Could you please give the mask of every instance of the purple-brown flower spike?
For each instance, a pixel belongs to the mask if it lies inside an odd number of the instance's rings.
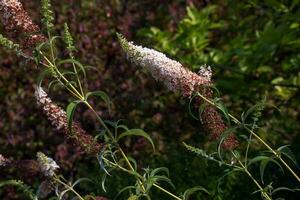
[[[26,35],[26,37],[22,42],[23,47],[26,48],[31,48],[42,42],[46,41],[46,37],[44,36],[40,33],[40,29],[32,20],[22,5],[18,0],[0,0],[0,17],[5,29],[8,33],[13,33],[18,35],[15,36],[19,37],[21,33],[22,34]]]
[[[36,87],[35,98],[36,96],[37,103],[43,110],[44,114],[46,115],[48,119],[51,123],[57,130],[62,132],[66,134],[75,144],[75,145],[79,145],[87,154],[92,154],[94,155],[101,151],[102,145],[96,142],[92,136],[86,133],[80,126],[77,122],[73,122],[72,127],[72,131],[71,133],[68,129],[67,116],[65,111],[57,105],[53,103],[51,99],[50,99],[45,91],[40,87]]]
[[[13,32],[17,31],[18,32],[30,34],[35,33],[39,31],[39,27],[35,24],[33,22],[26,11],[24,9],[21,3],[17,0],[0,0],[0,10],[2,21],[6,30]]]

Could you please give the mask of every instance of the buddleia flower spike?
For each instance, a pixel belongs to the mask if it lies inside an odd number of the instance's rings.
[[[88,154],[96,155],[101,150],[102,146],[101,144],[97,143],[91,135],[87,134],[85,130],[83,130],[77,122],[73,122],[72,125],[72,132],[68,131],[67,115],[65,111],[60,107],[52,102],[52,101],[48,96],[46,92],[41,88],[43,87],[36,87],[35,98],[36,96],[37,103],[43,110],[44,114],[46,115],[48,119],[51,123],[57,130],[62,132],[66,134],[76,145],[78,145]]]
[[[203,66],[197,74],[183,67],[182,64],[169,58],[164,54],[155,50],[136,45],[132,42],[128,42],[122,35],[118,34],[117,35],[121,46],[130,61],[149,70],[154,78],[158,81],[162,81],[170,91],[181,93],[184,97],[189,97],[198,92],[204,93],[205,96],[210,99],[213,97],[213,92],[209,87],[212,83],[211,76],[212,78],[212,72],[210,66]],[[202,116],[202,123],[205,129],[210,135],[213,140],[218,140],[222,134],[227,128],[221,116],[215,107],[211,105],[204,109]],[[238,143],[234,135],[233,134],[229,134],[222,144],[224,149],[232,149],[236,147]],[[200,101],[198,102],[202,103],[204,102]]]
[[[178,62],[169,58],[164,54],[155,50],[136,45],[132,42],[128,42],[122,35],[118,34],[118,38],[122,48],[125,52],[128,59],[137,65],[141,66],[145,68],[150,71],[152,75],[156,80],[161,81],[166,85],[168,89],[174,92],[179,92],[186,97],[190,97],[200,86],[207,85],[211,83],[210,77],[206,76],[200,76],[193,72],[185,68]]]

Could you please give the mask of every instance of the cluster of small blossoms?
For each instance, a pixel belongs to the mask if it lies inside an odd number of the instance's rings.
[[[39,31],[39,27],[35,24],[33,22],[26,11],[24,9],[21,3],[17,0],[0,0],[0,10],[2,18],[2,20],[6,30],[11,31],[15,31],[27,33],[32,34],[30,33],[35,33]]]
[[[178,62],[169,58],[164,54],[160,52],[147,48],[141,46],[135,45],[131,42],[128,42],[122,35],[118,35],[119,40],[122,48],[125,52],[129,60],[136,64],[148,69],[151,73],[153,77],[157,80],[164,82],[168,89],[174,92],[180,92],[184,97],[189,97],[201,86],[206,84],[210,84],[211,81],[209,76],[201,76],[196,74],[185,68]],[[204,74],[204,68],[203,71]]]
[[[43,110],[48,119],[55,128],[59,131],[63,132],[68,135],[67,136],[71,138],[75,144],[80,146],[86,153],[91,154],[96,154],[101,150],[102,146],[102,145],[96,142],[93,137],[86,133],[80,126],[77,122],[73,122],[72,126],[72,130],[71,133],[68,129],[67,116],[65,111],[57,105],[53,103],[51,99],[49,98],[47,94],[41,87],[37,87],[36,90],[35,95],[37,102],[37,103]]]
[[[202,77],[206,77],[207,79],[211,81],[212,73],[211,67],[206,65],[202,66],[201,65],[199,72],[198,70],[198,75]]]
[[[39,164],[40,169],[43,174],[48,177],[53,177],[55,173],[55,171],[60,167],[57,164],[52,158],[48,157],[44,154],[40,152],[38,152],[37,155],[37,160]]]
[[[222,118],[216,108],[210,105],[209,105],[204,108],[204,110],[201,116],[204,129],[210,134],[212,140],[218,140],[222,134],[223,133],[227,130],[227,128]],[[222,144],[222,147],[227,150],[235,149],[238,145],[238,141],[236,139],[235,135],[231,134],[229,134],[225,139]]]
[[[41,42],[44,42],[46,39],[43,35],[39,33],[40,29],[39,28],[32,20],[28,14],[24,9],[21,3],[17,0],[0,0],[0,12],[1,20],[6,30],[11,33],[22,34],[22,33],[27,35],[26,39],[23,42],[23,46],[26,48],[33,47],[37,44]]]
[[[26,38],[25,39],[22,44],[24,48],[28,49],[36,46],[36,45],[46,41],[47,40],[45,36],[41,34],[32,34],[34,35],[30,35]]]
[[[42,16],[43,14],[42,22],[47,29],[47,31],[51,31],[54,26],[53,22],[54,20],[54,15],[52,10],[51,9],[51,5],[50,0],[41,0],[42,7],[41,10]]]
[[[129,60],[136,64],[146,68],[150,71],[153,77],[157,80],[164,82],[168,89],[175,92],[181,92],[182,95],[186,97],[191,97],[192,94],[200,91],[204,93],[207,98],[212,99],[212,91],[207,87],[202,87],[211,85],[212,81],[211,82],[212,72],[210,66],[202,66],[198,74],[194,73],[189,70],[185,68],[178,62],[169,58],[164,54],[154,50],[135,45],[131,42],[128,42],[122,35],[118,35],[119,40],[122,48],[125,52]],[[227,128],[222,118],[214,106],[209,105],[204,110],[202,114],[202,121],[204,128],[211,136],[212,140],[217,140],[221,135]],[[238,144],[237,140],[233,134],[229,134],[223,143],[222,147],[225,149],[231,149],[235,148]],[[202,101],[200,99],[197,105],[198,107]]]
[[[63,39],[67,46],[68,51],[71,57],[73,57],[72,52],[76,50],[75,46],[74,45],[74,41],[72,36],[69,30],[69,28],[66,22],[64,25],[64,32]]]

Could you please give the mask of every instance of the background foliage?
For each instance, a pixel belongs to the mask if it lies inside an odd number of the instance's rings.
[[[123,119],[125,124],[132,128],[137,127],[142,128],[150,134],[156,143],[157,151],[152,153],[151,146],[141,139],[129,139],[124,141],[123,147],[139,161],[140,167],[152,167],[167,166],[170,171],[170,177],[179,193],[192,186],[202,185],[212,192],[215,199],[260,199],[259,194],[250,195],[256,188],[244,174],[234,174],[226,177],[220,186],[217,181],[225,174],[224,169],[190,153],[183,147],[182,142],[187,141],[195,146],[207,149],[215,148],[204,134],[199,123],[189,116],[187,100],[182,99],[178,102],[179,96],[167,91],[165,87],[155,81],[147,75],[125,61],[124,57],[116,40],[115,32],[120,32],[128,38],[146,46],[153,47],[178,60],[194,71],[205,63],[212,66],[216,86],[221,92],[226,104],[234,115],[238,116],[245,110],[266,97],[268,103],[276,105],[281,112],[269,108],[265,110],[259,125],[265,128],[259,133],[274,146],[291,143],[291,149],[299,157],[300,106],[299,102],[300,74],[299,70],[300,62],[300,1],[279,1],[275,0],[259,1],[201,1],[185,0],[161,1],[157,0],[149,1],[118,0],[96,1],[60,1],[52,0],[56,16],[55,31],[63,31],[63,23],[67,21],[75,38],[78,57],[82,58],[82,63],[92,66],[88,76],[91,90],[100,89],[106,91],[114,103],[111,114],[106,109],[105,105],[94,101],[99,113],[106,119],[116,120]],[[45,151],[54,157],[67,177],[90,177],[101,184],[101,172],[97,162],[86,157],[74,147],[64,141],[63,136],[53,131],[44,117],[39,111],[34,101],[32,84],[36,81],[38,70],[23,63],[17,62],[17,58],[1,49],[0,72],[0,152],[6,155],[24,159],[34,158],[37,151]],[[115,174],[107,180],[107,193],[94,185],[83,184],[81,189],[85,191],[93,191],[111,198],[125,185],[134,181],[125,174]],[[288,175],[281,174],[274,166],[269,166],[266,178],[287,186],[294,188],[295,184]],[[81,121],[84,128],[95,135],[100,127],[94,127],[96,120],[90,112],[82,109],[80,114],[89,120]],[[38,13],[39,1],[22,1],[26,8],[38,23],[40,18]],[[0,191],[0,199],[20,199],[13,187]],[[3,170],[0,174],[0,179],[27,176],[21,171]],[[62,102],[67,102],[65,95],[54,88],[51,95],[57,94],[53,99]],[[40,178],[28,176],[22,179],[29,184],[37,184]],[[297,193],[280,192],[280,196],[284,196],[288,199],[297,199]],[[157,199],[168,198],[157,191]],[[201,195],[195,195],[194,199],[200,199]]]

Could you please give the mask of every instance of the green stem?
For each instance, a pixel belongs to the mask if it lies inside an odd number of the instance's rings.
[[[300,179],[299,177],[287,163],[281,158],[280,154],[279,154],[274,150],[260,137],[254,132],[250,129],[246,127],[246,128],[249,132],[253,134],[254,138],[255,137],[263,144],[278,158],[285,166],[292,174],[297,180],[300,184]]]
[[[72,62],[72,64],[74,71],[76,75],[76,77],[80,90],[82,96],[84,96],[83,88],[82,87],[78,74],[76,67],[74,63],[75,62]],[[73,55],[70,53],[69,54],[69,55],[72,60],[73,61],[74,59]]]
[[[53,64],[41,51],[40,53],[46,61],[47,61],[51,68],[53,68],[58,75],[62,78],[65,83],[66,84],[63,84],[75,97],[81,100],[85,99],[84,98],[77,90],[61,73],[58,69],[55,64]],[[59,79],[58,79],[59,81],[61,80]]]
[[[104,128],[108,133],[110,137],[116,145],[117,143],[117,142],[114,137],[113,134],[102,119],[91,105],[85,100],[83,101],[86,106],[90,109],[91,109],[93,113],[94,113],[97,118],[97,119]]]
[[[248,154],[251,142],[253,134],[251,132],[248,140],[247,143],[247,145],[245,155],[245,166],[247,166],[248,158]],[[253,130],[255,123],[254,121],[254,123],[251,130]]]
[[[130,162],[127,157],[123,150],[119,147],[119,151],[121,152],[122,156],[125,160],[129,167],[132,172],[135,172],[135,170]],[[138,183],[142,189],[144,193],[145,191],[146,193],[146,190],[141,180],[139,179],[137,179]]]
[[[109,133],[110,137],[116,145],[117,144],[118,144],[114,137],[112,133],[106,125],[102,119],[90,104],[86,101],[83,102],[94,112],[94,113],[101,124],[107,131]],[[133,167],[128,159],[126,155],[122,149],[123,148],[118,147],[119,151],[120,151],[122,156],[125,160],[129,167],[132,172],[136,172],[135,171]],[[141,180],[137,178],[138,183],[144,192],[146,191],[146,190]]]
[[[60,180],[58,176],[57,178],[55,175],[54,179],[55,181],[61,184],[66,188],[73,192],[80,200],[84,200],[84,198],[78,193],[73,189],[74,188]]]
[[[51,37],[51,35],[49,30],[48,28],[48,32],[46,33],[48,33],[48,37],[50,44],[50,48],[52,61],[55,66],[56,66],[55,62],[56,64],[55,60],[54,51],[52,42]]]
[[[261,193],[266,199],[271,200],[273,199],[266,193],[262,187],[258,182],[248,170],[246,166],[244,165],[243,164],[237,157],[233,151],[232,153],[237,160],[238,162],[241,166],[243,170],[251,179],[256,185],[259,189]]]
[[[92,110],[103,127],[106,129],[114,143],[118,144],[117,143],[117,142],[114,137],[112,133],[106,125],[102,119],[90,104],[86,101],[83,102]],[[135,171],[133,167],[128,159],[126,155],[122,149],[123,148],[118,147],[119,151],[120,151],[122,156],[125,160],[129,167],[132,172],[136,172]],[[137,180],[139,184],[145,193],[146,190],[144,186],[143,185],[142,181],[139,179],[137,179]]]
[[[281,157],[276,151],[272,148],[258,135],[253,131],[247,127],[245,127],[246,130],[250,132],[250,134],[251,134],[261,142],[265,147],[271,151],[271,153],[275,155],[280,161],[297,180],[300,184],[300,179],[299,177],[293,170]],[[217,107],[219,109],[220,109],[216,104],[201,94],[199,93],[197,94],[204,100],[210,104]],[[228,112],[228,116],[237,124],[242,124],[239,120],[229,113]]]
[[[154,183],[153,186],[154,186],[165,193],[177,200],[182,200],[181,198],[168,191],[157,184]],[[105,158],[102,159],[104,160],[110,164],[116,167],[117,167],[122,170],[128,173],[130,173],[130,170],[128,170],[117,164],[116,164]]]
[[[182,199],[168,191],[161,187],[157,184],[154,183],[153,186],[154,186],[160,190],[171,196],[175,199],[179,200],[183,200]]]
[[[66,84],[64,84],[66,88],[70,91],[72,95],[82,101],[87,107],[93,111],[97,118],[100,123],[108,133],[113,142],[114,143],[118,145],[117,141],[115,140],[114,136],[110,130],[102,119],[91,105],[85,100],[84,99],[84,95],[79,79],[78,74],[77,77],[78,82],[79,80],[80,89],[82,94],[80,94],[76,88],[63,76],[57,68],[54,61],[54,55],[52,47],[50,43],[53,60],[54,64],[41,52],[40,52],[43,56],[50,66],[54,68],[59,76],[63,79]],[[119,147],[118,148],[129,167],[132,172],[136,172],[127,157],[123,150]],[[182,200],[180,198],[164,189],[155,183],[154,186],[173,197],[178,200]],[[137,180],[144,192],[146,192],[146,190],[142,182],[138,177]],[[113,163],[106,159],[104,160],[108,161],[115,166],[117,166],[124,171],[129,172],[128,170],[120,166]],[[77,75],[77,71],[76,68],[73,63],[74,71]],[[59,182],[64,185],[69,186],[62,182],[58,179]],[[77,194],[76,191],[75,191],[71,188],[74,193]]]

